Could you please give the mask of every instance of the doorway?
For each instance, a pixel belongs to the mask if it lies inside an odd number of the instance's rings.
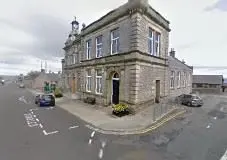
[[[160,80],[156,80],[156,92],[155,101],[156,103],[160,103]]]
[[[112,80],[112,97],[111,97],[113,105],[114,104],[119,104],[119,85],[120,85],[119,81],[119,77],[118,73],[114,73]]]

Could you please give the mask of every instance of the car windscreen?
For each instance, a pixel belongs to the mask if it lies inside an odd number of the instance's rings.
[[[48,101],[52,99],[51,95],[45,95],[42,97],[43,99]]]

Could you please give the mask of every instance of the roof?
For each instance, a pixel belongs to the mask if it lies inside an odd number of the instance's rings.
[[[193,70],[193,67],[188,65],[185,63],[184,63],[175,57],[169,56],[168,55],[168,59],[170,68],[174,68],[175,67],[179,68],[179,67],[183,69],[188,69]]]
[[[218,84],[222,85],[223,83],[223,76],[221,75],[193,75],[193,83],[199,83],[214,84]]]

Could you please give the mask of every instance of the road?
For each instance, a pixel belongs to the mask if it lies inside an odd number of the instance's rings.
[[[184,117],[180,117],[172,121],[153,132],[141,135],[120,136],[112,135],[104,135],[93,131],[86,127],[86,123],[74,116],[58,107],[50,108],[40,108],[33,104],[34,98],[29,91],[17,87],[16,84],[7,84],[0,87],[0,126],[1,130],[0,139],[0,159],[7,160],[29,160],[27,159],[37,160],[97,160],[101,159],[106,160],[194,160],[227,160],[223,158],[227,148],[227,98],[216,96],[204,96],[205,104],[202,108],[192,108]]]

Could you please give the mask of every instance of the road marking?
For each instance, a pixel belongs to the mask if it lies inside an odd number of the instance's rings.
[[[206,128],[209,129],[210,128],[212,124],[210,123],[209,123]]]
[[[43,125],[41,124],[39,124],[40,128],[43,128]]]
[[[69,130],[72,129],[80,127],[78,126],[73,126],[69,127]]]
[[[99,159],[102,159],[103,157],[103,149],[100,149],[99,152]]]
[[[27,124],[29,127],[33,127],[38,126],[37,122],[36,121],[33,117],[31,113],[27,113],[29,114],[24,114],[24,116],[26,120]]]
[[[227,160],[227,149],[226,151],[223,156],[222,156],[220,160]]]
[[[95,134],[95,132],[94,130],[91,134],[91,138],[93,138]]]
[[[39,109],[36,108],[34,109],[30,109],[31,113],[33,111],[37,111]]]
[[[106,145],[106,142],[104,141],[102,141],[101,145],[103,149]]]
[[[34,114],[32,111],[31,114]]]
[[[214,117],[214,120],[218,119],[216,118],[218,117]]]
[[[36,115],[33,115],[34,118],[36,118]]]
[[[36,118],[36,121],[39,122],[39,120],[40,119]]]
[[[92,143],[92,139],[89,139],[88,145],[89,144],[91,144]]]
[[[49,135],[58,133],[60,131],[47,132],[44,130],[43,131],[44,135]]]

